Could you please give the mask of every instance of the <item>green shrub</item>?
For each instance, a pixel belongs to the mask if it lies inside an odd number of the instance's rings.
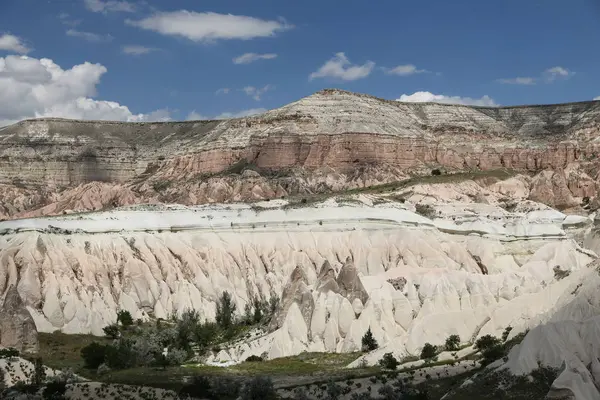
[[[240,400],[274,400],[278,398],[273,383],[271,379],[267,377],[259,377],[261,376],[253,378],[245,384],[241,392]]]
[[[458,350],[460,343],[460,337],[457,335],[450,335],[446,340],[445,345],[445,349],[449,351],[454,351]]]
[[[250,355],[252,356],[247,357],[245,361],[248,362],[262,362],[263,360],[263,358],[259,356],[254,355]]]
[[[423,348],[421,352],[421,359],[426,360],[427,360],[431,359],[435,357],[437,353],[437,347],[429,343],[426,343]]]
[[[385,353],[382,358],[383,359],[379,360],[379,364],[382,368],[386,369],[393,370],[397,369],[399,362],[393,355],[392,353]]]
[[[107,346],[100,344],[96,342],[93,342],[88,345],[82,348],[80,352],[81,356],[84,361],[85,368],[93,369],[97,369],[100,365],[104,363],[105,359],[106,352]]]
[[[133,319],[129,311],[123,310],[122,310],[117,313],[117,323],[120,323],[124,328],[128,328],[129,326],[133,325]]]
[[[19,351],[14,348],[2,348],[4,349],[0,349],[0,359],[10,358],[19,357],[20,354]]]
[[[117,324],[111,324],[103,328],[103,331],[106,336],[107,337],[113,339],[117,339],[121,334],[119,327]]]

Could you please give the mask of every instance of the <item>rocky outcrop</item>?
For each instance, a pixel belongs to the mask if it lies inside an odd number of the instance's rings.
[[[12,207],[0,204],[0,216],[29,215],[23,212],[38,210],[38,214],[60,212],[80,207],[90,210],[135,202],[174,202],[189,204],[274,198],[289,194],[333,191],[396,181],[408,173],[429,174],[434,167],[452,170],[509,168],[524,171],[559,170],[573,164],[586,164],[585,171],[596,171],[600,146],[595,144],[600,116],[600,101],[544,106],[490,108],[426,103],[416,104],[396,102],[337,90],[324,90],[306,98],[255,117],[218,121],[195,121],[164,123],[131,123],[46,119],[25,121],[0,129],[0,184],[17,188],[23,207]],[[589,196],[594,190],[595,177],[569,174],[565,180],[541,183],[568,187],[574,197]],[[107,194],[88,194],[89,202],[78,205],[75,199],[78,192],[90,192],[83,186],[91,182],[105,182]],[[227,175],[245,169],[255,169],[261,176],[238,176],[228,180]],[[566,194],[560,198],[559,205],[570,205],[571,201]],[[53,193],[66,191],[57,198]]]
[[[18,292],[16,286],[11,286],[6,292],[0,313],[0,346],[8,348],[12,347],[22,352],[37,352],[38,348],[38,339],[36,325],[31,315],[27,309]]]
[[[296,303],[306,324],[309,326],[315,306],[306,275],[300,266],[297,266],[292,273],[289,281],[283,291],[279,307],[269,325],[269,330],[273,331],[281,327],[285,319],[292,304]]]
[[[315,286],[315,290],[319,292],[325,293],[329,292],[340,293],[340,288],[336,279],[336,273],[331,265],[327,259],[321,267]]]
[[[345,262],[340,271],[336,279],[340,294],[352,303],[357,299],[360,300],[363,305],[368,301],[368,294],[363,285],[358,274],[358,271],[353,262],[351,257],[347,257]]]

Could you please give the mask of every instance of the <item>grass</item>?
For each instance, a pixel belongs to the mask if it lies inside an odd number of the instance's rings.
[[[60,332],[50,333],[43,333],[38,333],[39,347],[39,352],[34,356],[41,357],[45,365],[51,368],[58,369],[65,369],[69,368],[78,373],[83,370],[83,361],[80,354],[82,348],[93,342],[108,343],[108,339],[91,335],[73,334],[65,334]]]

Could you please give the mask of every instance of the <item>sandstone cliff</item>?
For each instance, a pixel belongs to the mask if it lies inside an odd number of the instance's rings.
[[[594,140],[600,130],[600,101],[557,105],[490,108],[426,103],[404,103],[336,90],[324,90],[306,98],[255,117],[218,121],[197,121],[166,123],[128,123],[47,119],[25,121],[0,129],[0,184],[6,188],[0,211],[4,217],[50,214],[72,209],[93,210],[141,202],[176,202],[186,204],[274,198],[289,194],[333,191],[395,181],[404,178],[408,172],[429,174],[432,168],[452,170],[505,168],[525,171],[560,170],[572,164],[593,182],[597,177],[596,158],[600,151]],[[565,183],[576,198],[580,192],[595,195],[595,187],[581,187],[577,178]],[[73,200],[86,195],[87,204]],[[247,170],[246,176],[227,176]],[[572,204],[567,195],[565,205]]]

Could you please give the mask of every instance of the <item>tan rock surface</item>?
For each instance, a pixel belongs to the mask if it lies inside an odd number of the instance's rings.
[[[326,192],[396,181],[413,172],[429,174],[434,167],[452,170],[509,168],[523,171],[560,170],[572,165],[575,172],[567,171],[566,177],[544,178],[538,184],[552,187],[559,199],[549,199],[539,188],[534,190],[534,196],[565,207],[574,203],[570,197],[594,197],[596,176],[588,175],[597,169],[598,147],[593,140],[598,134],[600,102],[589,102],[543,106],[490,108],[425,103],[417,104],[389,101],[339,90],[325,90],[285,106],[254,117],[219,121],[196,121],[169,123],[128,123],[47,119],[26,121],[0,129],[0,185],[6,185],[11,195],[0,195],[0,217],[31,216],[80,209],[91,210],[141,202],[175,202],[185,204],[254,200],[301,193]],[[260,177],[253,174],[227,176],[228,172],[242,172],[245,166],[258,170]],[[101,185],[85,186],[91,182],[106,182]]]

